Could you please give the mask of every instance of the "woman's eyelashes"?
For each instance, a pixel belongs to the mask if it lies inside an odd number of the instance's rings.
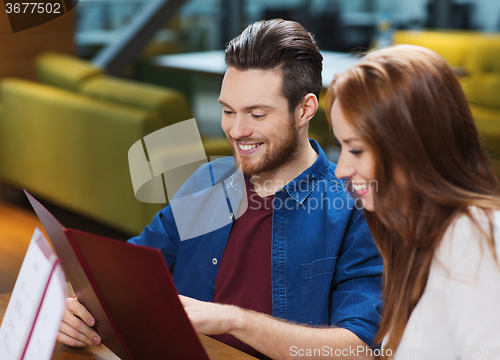
[[[354,155],[359,155],[365,150],[357,149],[349,149],[351,150],[347,150]],[[338,141],[334,141],[334,148],[335,146],[338,150],[342,150],[342,147],[340,142]]]
[[[356,149],[351,149],[348,151],[354,155],[360,155],[363,151],[364,150]]]

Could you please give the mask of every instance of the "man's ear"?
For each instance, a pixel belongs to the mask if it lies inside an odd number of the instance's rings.
[[[310,94],[305,95],[299,109],[299,126],[307,124],[312,118],[315,114],[318,108],[318,101],[317,96],[312,93],[308,93]]]

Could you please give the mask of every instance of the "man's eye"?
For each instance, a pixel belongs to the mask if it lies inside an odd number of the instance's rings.
[[[225,113],[223,114],[229,115],[233,114],[233,111],[227,110],[222,111]]]
[[[264,117],[266,115],[264,114],[251,114],[253,118],[258,119],[260,119]]]

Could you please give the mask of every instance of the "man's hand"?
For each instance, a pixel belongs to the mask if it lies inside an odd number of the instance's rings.
[[[306,354],[296,357],[292,349],[321,349],[325,346],[334,349],[339,349],[342,359],[373,359],[373,356],[367,356],[363,351],[352,357],[351,349],[368,348],[366,344],[350,331],[345,329],[332,327],[316,328],[292,323],[263,314],[233,306],[200,301],[180,295],[178,296],[195,330],[203,334],[212,335],[227,333],[234,336],[260,352],[274,359],[286,359],[311,358]],[[339,358],[333,352],[332,357]]]
[[[192,324],[196,331],[208,335],[215,335],[219,334],[230,333],[238,318],[240,309],[238,307],[230,305],[224,305],[196,300],[185,296],[179,295],[179,298]]]
[[[95,325],[95,320],[85,307],[75,298],[66,298],[66,310],[63,316],[63,320],[58,335],[58,342],[75,347],[92,346],[99,346],[101,342],[101,339],[97,333],[91,327]]]

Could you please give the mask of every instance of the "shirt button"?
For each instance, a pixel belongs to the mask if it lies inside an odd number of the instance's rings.
[[[212,261],[213,265],[217,265],[218,261],[216,258],[213,258]]]
[[[234,216],[232,212],[230,215],[230,220],[232,220]]]

